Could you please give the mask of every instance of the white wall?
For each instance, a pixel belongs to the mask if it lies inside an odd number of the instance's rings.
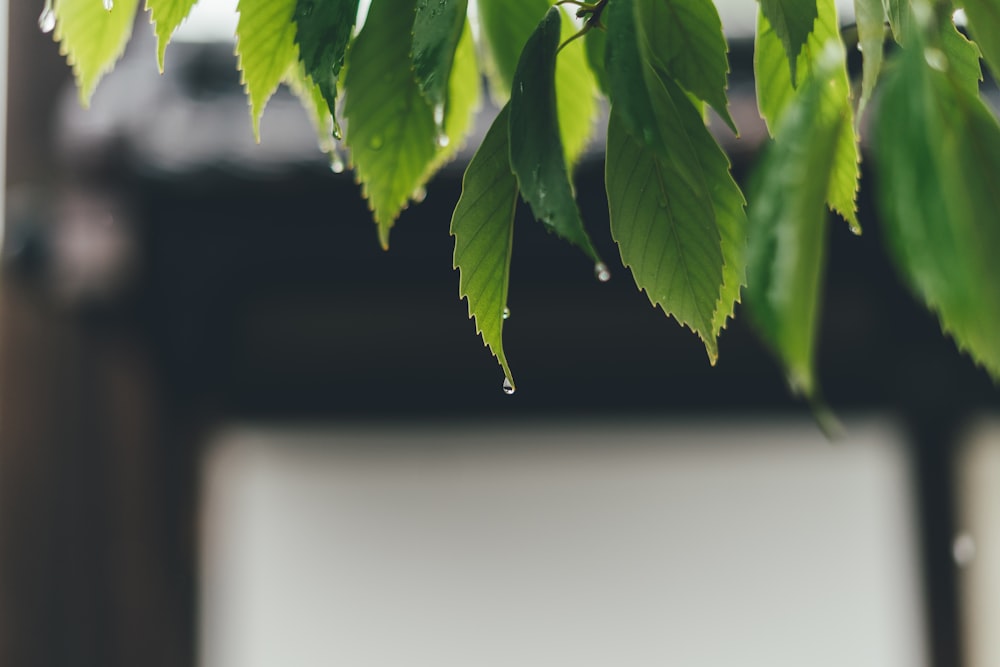
[[[201,667],[329,666],[374,667],[646,667],[672,665],[691,667],[915,667],[926,664],[909,466],[895,433],[883,424],[856,424],[850,441],[831,445],[809,424],[677,424],[592,422],[507,426],[501,423],[460,426],[415,424],[303,429],[238,426],[220,434],[208,458],[204,488]]]

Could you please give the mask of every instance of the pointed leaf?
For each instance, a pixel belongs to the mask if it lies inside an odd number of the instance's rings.
[[[797,82],[797,62],[799,54],[813,30],[813,25],[818,15],[816,0],[760,0],[760,11],[774,30],[776,36],[782,45],[789,64],[790,80],[794,86]]]
[[[469,165],[463,178],[462,193],[453,215],[450,231],[455,238],[454,267],[460,270],[459,296],[468,298],[470,317],[474,317],[477,331],[499,362],[512,388],[515,384],[503,349],[502,331],[508,291],[514,215],[518,196],[517,182],[510,168],[508,156],[508,107],[505,106],[495,120]]]
[[[412,57],[415,76],[422,92],[440,117],[440,125],[444,125],[451,70],[456,56],[456,50],[466,22],[467,0],[418,0],[413,27]]]
[[[955,4],[964,7],[968,21],[968,25],[973,37],[981,49],[984,57],[995,77],[1000,78],[1000,0],[963,0]]]
[[[139,0],[119,0],[111,11],[104,9],[102,3],[92,0],[60,0],[54,4],[56,23],[54,39],[60,43],[60,50],[73,70],[78,88],[80,102],[84,107],[89,106],[93,93],[102,77],[111,70],[121,56],[130,37]]]
[[[629,0],[610,0],[603,16],[607,26],[607,40],[605,52],[605,60],[610,96],[620,120],[631,136],[641,143],[658,151],[662,159],[668,159],[666,143],[660,133],[660,128],[646,82],[648,63],[642,56],[639,42],[640,38],[632,5]]]
[[[348,123],[346,141],[351,150],[353,164],[378,226],[380,242],[387,249],[390,230],[397,216],[430,175],[429,169],[437,154],[436,131],[431,108],[421,94],[411,71],[409,52],[414,0],[373,0],[364,28],[351,49],[347,74],[344,113]]]
[[[544,223],[548,229],[581,249],[597,263],[600,259],[584,228],[567,170],[560,136],[555,86],[556,58],[560,35],[561,11],[553,6],[545,16],[525,45],[514,76],[509,115],[510,162],[523,196],[530,206],[536,218]]]
[[[727,46],[718,12],[712,0],[636,0],[637,24],[642,27],[651,63],[669,75],[686,90],[699,99],[711,105],[735,133],[736,127],[729,113],[726,92],[728,71]]]
[[[823,70],[828,78],[819,110],[825,115],[846,117],[848,122],[838,125],[840,134],[834,159],[825,168],[832,173],[826,202],[848,222],[855,233],[860,233],[856,200],[860,175],[859,168],[860,156],[850,95],[850,85],[846,64],[846,53],[840,37],[835,0],[819,0],[818,7],[819,12],[814,31],[803,48],[798,60],[798,69],[802,80],[814,75],[818,60],[829,50],[836,50],[839,65]],[[754,60],[755,75],[759,109],[770,131],[777,139],[782,115],[797,94],[784,61],[783,51],[776,33],[763,15],[759,13]]]
[[[509,99],[513,79],[522,49],[551,4],[548,0],[478,0],[477,4],[482,38],[489,56],[486,68],[495,102],[502,104]],[[556,67],[556,94],[559,111],[559,127],[568,165],[575,165],[590,141],[597,112],[596,94],[597,84],[588,65],[583,40],[575,40],[560,52]],[[566,41],[577,29],[568,20],[562,26],[561,40]]]
[[[817,394],[814,365],[816,331],[819,318],[820,287],[825,256],[826,215],[824,200],[829,187],[830,172],[827,166],[834,158],[841,125],[848,124],[845,116],[823,113],[825,92],[831,71],[838,67],[839,57],[834,48],[829,57],[817,62],[818,72],[803,82],[800,94],[793,99],[780,122],[775,141],[766,155],[759,171],[759,186],[751,199],[747,304],[760,335],[784,365],[791,388],[811,398]]]
[[[331,158],[331,170],[342,171],[344,166],[339,155],[334,137],[334,120],[326,101],[318,85],[314,83],[306,72],[302,61],[297,61],[289,70],[282,80],[299,100],[307,114],[317,134],[317,142],[320,149]]]
[[[249,101],[255,139],[260,140],[260,119],[267,102],[297,57],[297,48],[294,40],[296,27],[293,18],[296,0],[239,0],[236,54]]]
[[[859,122],[875,88],[882,65],[885,34],[886,14],[881,0],[854,0],[854,8],[858,34],[859,46],[862,51],[862,91],[857,110],[857,118]]]
[[[968,88],[967,83],[957,79],[954,71],[942,72],[928,66],[922,45],[916,43],[901,54],[899,67],[886,79],[878,113],[875,136],[881,218],[897,264],[913,288],[940,319],[942,328],[953,337],[959,346],[988,371],[995,381],[1000,381],[1000,265],[996,261],[996,249],[1000,247],[1000,229],[992,212],[1000,209],[1000,195],[994,181],[1000,167],[1000,128],[992,112]]]
[[[174,32],[187,17],[197,0],[146,0],[146,9],[150,14],[150,20],[153,24],[157,40],[157,61],[160,72],[164,72],[164,60],[166,48]]]
[[[305,67],[305,71],[319,87],[332,115],[336,114],[336,105],[338,82],[346,51],[357,18],[359,0],[297,0],[294,13],[295,23],[295,41],[299,47],[299,57]]]

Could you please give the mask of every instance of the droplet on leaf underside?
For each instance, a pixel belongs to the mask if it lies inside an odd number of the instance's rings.
[[[105,10],[111,12],[114,8],[114,0],[103,0],[103,6]]]
[[[420,186],[412,193],[411,198],[414,202],[418,204],[423,202],[426,198],[427,194],[427,190],[424,186]]]
[[[509,308],[505,306],[502,310],[501,315],[503,320],[506,320],[510,318],[511,312]]]
[[[606,265],[602,262],[595,264],[594,270],[595,276],[600,282],[604,283],[609,281],[611,277],[611,273]]]
[[[507,395],[512,395],[516,392],[514,387],[508,378],[504,378],[502,385],[503,392]]]
[[[440,104],[435,105],[433,112],[434,116],[434,122],[440,131],[443,127],[445,116],[445,108],[443,103],[438,103]]]
[[[947,71],[948,67],[948,60],[945,54],[941,51],[935,48],[926,48],[924,51],[924,56],[925,60],[930,67],[936,70],[943,72]]]
[[[46,34],[52,32],[56,25],[56,17],[52,7],[52,0],[46,0],[42,11],[38,20],[38,25],[41,32]]]
[[[369,141],[369,147],[373,150],[379,150],[382,148],[384,141],[381,135],[375,134]]]
[[[447,147],[450,143],[450,139],[447,134],[442,131],[437,135],[436,142],[439,147],[443,148]]]

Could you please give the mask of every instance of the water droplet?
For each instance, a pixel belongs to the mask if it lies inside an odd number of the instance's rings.
[[[611,277],[611,273],[606,265],[602,262],[595,264],[594,270],[595,276],[600,282],[604,283],[609,281]]]
[[[509,379],[505,377],[503,381],[502,388],[504,393],[508,395],[512,395],[515,393],[515,389]]]
[[[56,17],[52,7],[52,0],[46,0],[43,10],[38,19],[38,25],[41,31],[46,34],[52,32],[56,25]]]
[[[339,122],[335,116],[331,116],[332,122],[332,129],[331,133],[334,138],[339,141],[343,139],[342,129]]]
[[[976,557],[977,547],[974,539],[971,534],[964,532],[957,535],[953,541],[952,550],[953,559],[959,567],[965,567],[971,564]]]
[[[509,319],[511,312],[509,308],[505,306],[502,310],[502,319],[505,320]]]
[[[863,46],[861,42],[858,42],[856,46],[858,52],[863,52]]]
[[[103,6],[106,11],[112,11],[114,7],[114,0],[103,0]]]
[[[433,112],[434,116],[434,121],[435,125],[439,128],[439,130],[443,128],[445,116],[445,108],[443,103],[438,103],[440,104],[435,105]]]
[[[948,65],[948,61],[946,55],[940,50],[933,48],[926,48],[924,51],[925,60],[930,67],[939,71],[947,71]]]
[[[420,186],[412,193],[411,198],[413,202],[418,204],[423,202],[426,199],[427,193],[426,187]]]
[[[369,141],[369,147],[373,150],[380,150],[384,143],[383,137],[377,134],[373,135]]]
[[[338,150],[335,148],[330,151],[330,169],[333,173],[338,174],[343,173],[345,169],[345,164]]]
[[[437,135],[436,142],[439,147],[443,148],[447,147],[450,143],[450,139],[446,133],[442,131]]]

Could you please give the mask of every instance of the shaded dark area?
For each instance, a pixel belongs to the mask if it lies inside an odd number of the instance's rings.
[[[461,165],[448,168],[429,186],[426,201],[405,211],[393,231],[391,251],[380,250],[366,204],[351,176],[332,174],[317,153],[266,165],[202,163],[167,169],[151,161],[142,136],[159,127],[152,121],[96,138],[73,124],[76,110],[63,117],[68,146],[58,179],[12,197],[4,264],[0,510],[0,665],[192,665],[195,627],[195,518],[199,447],[214,425],[232,418],[277,420],[518,419],[541,415],[668,415],[809,414],[787,391],[779,370],[740,312],[720,341],[721,361],[711,369],[699,339],[653,309],[621,264],[609,235],[601,156],[591,155],[578,170],[577,189],[587,225],[614,275],[608,284],[598,282],[586,257],[546,234],[524,209],[518,214],[505,342],[520,388],[512,398],[501,393],[501,372],[477,336],[458,295],[448,224],[460,191]],[[951,446],[966,415],[997,406],[997,389],[954,345],[900,283],[882,248],[867,173],[861,190],[863,237],[853,237],[844,222],[832,219],[819,373],[829,403],[840,412],[885,410],[909,425],[921,491],[929,634],[937,667],[961,665],[952,542]],[[173,45],[177,78],[159,83],[143,71],[118,85],[137,90],[151,83],[195,101],[240,99],[229,49]],[[734,45],[733,106],[753,105],[747,45]],[[93,234],[105,229],[108,244],[77,257],[65,234]],[[744,181],[755,152],[729,141],[737,175]],[[232,106],[205,104],[199,113],[231,114]],[[150,97],[136,91],[134,115]],[[68,256],[80,264],[63,276]]]

